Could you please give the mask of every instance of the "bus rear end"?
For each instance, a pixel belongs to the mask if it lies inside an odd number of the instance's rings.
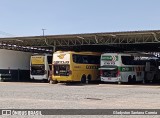
[[[101,57],[101,67],[99,68],[100,72],[100,75],[101,81],[108,82],[117,82],[121,81],[121,77],[119,68],[120,62],[119,55],[116,53],[104,53],[106,54],[102,54]]]
[[[72,78],[71,74],[72,75],[70,60],[70,54],[68,53],[56,53],[54,54],[53,55],[53,65],[52,76],[52,80],[55,81],[60,82],[64,82],[73,81]]]
[[[31,56],[30,69],[30,78],[36,80],[41,80],[46,79],[47,73],[45,69],[45,56]]]
[[[120,76],[120,70],[119,72],[118,67],[114,66],[109,66],[111,67],[104,67],[100,68],[100,71],[101,81],[108,82],[116,82],[120,81],[121,77]]]

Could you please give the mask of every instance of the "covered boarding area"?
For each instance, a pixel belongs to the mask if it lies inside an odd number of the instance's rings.
[[[114,52],[132,51],[153,52],[159,52],[160,48],[160,30],[150,30],[146,31],[135,31],[117,32],[113,32],[93,33],[73,34],[55,35],[32,36],[20,37],[14,37],[0,38],[0,48],[3,49],[7,49],[23,51],[37,52],[46,53],[53,53],[54,51],[61,50],[85,51],[92,51],[105,52],[112,51],[110,52],[116,51]]]
[[[160,57],[160,30],[151,30],[147,31],[136,31],[118,32],[114,32],[94,33],[72,34],[56,35],[52,35],[34,36],[18,37],[14,37],[0,38],[0,49],[15,50],[17,51],[15,52],[23,52],[40,53],[47,53],[51,54],[54,52],[59,50],[64,51],[76,51],[81,52],[79,51],[84,51],[105,52],[126,52],[124,51],[131,52],[148,52]],[[14,72],[15,73],[15,78],[20,78],[20,69],[19,69]],[[7,69],[9,70],[4,70],[8,72],[12,69]],[[12,72],[11,71],[11,75],[14,75]],[[29,69],[27,71],[29,74]],[[28,58],[31,55],[29,54]],[[25,56],[23,57],[26,57],[26,53]],[[11,65],[7,66],[8,67]]]

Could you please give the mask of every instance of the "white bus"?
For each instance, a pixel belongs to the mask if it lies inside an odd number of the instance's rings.
[[[100,73],[100,75],[101,81],[108,82],[118,82],[119,84],[122,82],[131,82],[129,83],[140,81],[144,82],[149,80],[153,80],[156,75],[156,69],[150,69],[152,68],[156,68],[156,66],[152,66],[149,59],[148,58],[153,56],[148,54],[130,53],[105,53],[101,55],[100,68],[99,67]]]
[[[31,56],[30,65],[30,78],[33,80],[43,80],[48,81],[50,72],[51,70],[52,59],[52,55],[50,54],[43,54],[39,55],[38,54]]]

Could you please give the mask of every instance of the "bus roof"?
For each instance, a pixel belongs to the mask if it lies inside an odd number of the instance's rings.
[[[157,57],[155,55],[147,53],[138,53],[140,52],[134,53],[127,52],[125,53],[104,53],[101,55],[128,55],[135,56],[148,57]]]
[[[52,56],[52,54],[48,54],[44,53],[43,54],[37,53],[35,53],[31,56]]]

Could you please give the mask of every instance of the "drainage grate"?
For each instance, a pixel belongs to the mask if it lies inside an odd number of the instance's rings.
[[[86,98],[84,99],[96,100],[101,100],[103,99],[95,98]]]

